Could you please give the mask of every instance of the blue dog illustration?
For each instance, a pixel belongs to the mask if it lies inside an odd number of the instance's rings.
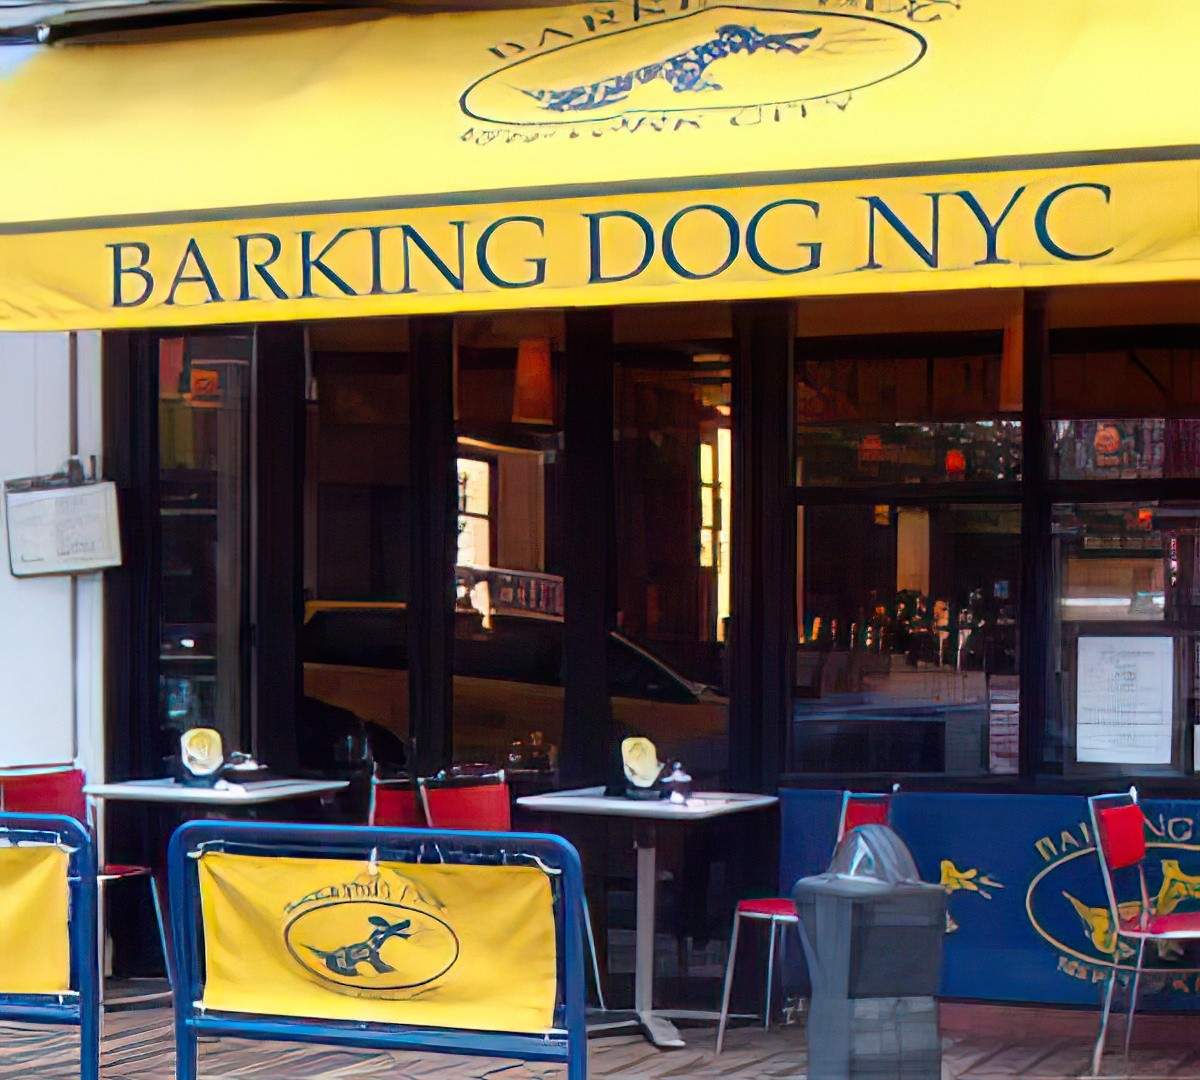
[[[767,34],[752,26],[729,24],[719,27],[715,37],[666,59],[589,84],[559,90],[547,89],[523,90],[524,93],[538,101],[544,109],[557,112],[590,111],[624,100],[638,86],[661,78],[677,93],[722,89],[720,85],[707,79],[704,73],[713,63],[730,55],[763,51],[799,54],[807,50],[821,32],[820,28],[789,33]]]
[[[370,916],[368,922],[375,927],[366,940],[326,951],[308,945],[304,946],[322,961],[329,971],[343,977],[355,977],[359,975],[358,966],[366,962],[378,975],[391,973],[396,970],[382,959],[381,950],[384,944],[392,938],[407,939],[413,935],[405,932],[412,923],[409,919],[393,923],[380,916]]]

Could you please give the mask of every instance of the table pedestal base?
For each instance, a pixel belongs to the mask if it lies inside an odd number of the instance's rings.
[[[590,1037],[599,1037],[638,1030],[654,1045],[662,1049],[680,1048],[686,1045],[674,1021],[716,1024],[720,1018],[720,1012],[699,1010],[659,1010],[639,1012],[635,1010],[588,1010],[587,1029]],[[757,1019],[750,1014],[740,1014],[729,1019]]]

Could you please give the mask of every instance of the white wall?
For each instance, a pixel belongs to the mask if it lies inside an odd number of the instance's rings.
[[[15,579],[8,570],[6,529],[1,530],[0,574],[0,768],[66,763],[77,760],[94,770],[102,763],[102,582],[99,575]],[[65,334],[0,334],[0,478],[50,473],[62,468],[71,450],[70,336]],[[101,443],[99,334],[77,335],[80,449],[84,454],[97,451]]]

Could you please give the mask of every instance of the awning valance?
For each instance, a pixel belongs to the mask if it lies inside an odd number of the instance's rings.
[[[1200,278],[1200,101],[1193,88],[1200,5],[1167,0],[1120,4],[1099,0],[605,0],[583,5],[345,20],[267,20],[208,38],[177,33],[131,42],[0,49],[5,168],[0,176],[0,329],[37,329],[172,325],[446,311]]]

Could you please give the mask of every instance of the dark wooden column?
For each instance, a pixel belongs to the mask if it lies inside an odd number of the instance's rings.
[[[1052,525],[1050,500],[1046,489],[1049,435],[1044,418],[1044,392],[1049,353],[1049,341],[1045,291],[1029,290],[1024,295],[1022,383],[1023,497],[1021,539],[1021,585],[1019,639],[1021,771],[1027,778],[1039,770],[1047,709],[1057,706],[1051,644],[1054,621]]]
[[[277,323],[256,327],[252,401],[255,414],[254,500],[256,525],[253,536],[253,745],[260,760],[281,771],[297,765],[298,751],[295,717],[299,716],[303,693],[298,638],[303,621],[303,486],[305,443],[304,385],[305,373],[304,329],[301,324]]]
[[[409,524],[411,556],[408,631],[410,731],[416,741],[417,767],[426,776],[452,763],[452,669],[454,638],[454,564],[457,550],[456,449],[453,402],[454,366],[453,318],[449,316],[421,316],[409,320],[410,448]]]
[[[795,639],[794,571],[796,508],[794,489],[793,403],[795,316],[793,303],[782,301],[755,301],[735,304],[732,398],[733,422],[732,560],[733,566],[730,660],[730,783],[735,790],[775,790],[782,769],[792,702]]]
[[[563,551],[565,624],[564,635],[565,694],[562,745],[560,755],[561,780],[567,787],[606,782],[614,752],[611,710],[608,691],[607,634],[613,622],[615,523],[613,467],[614,394],[612,315],[608,310],[579,310],[566,313],[564,420],[565,437]]]
[[[163,767],[158,750],[158,689],[160,548],[159,543],[157,338],[150,333],[117,331],[103,335],[104,475],[118,487],[123,561],[122,566],[105,572],[105,697],[107,778],[113,781],[160,774]]]

